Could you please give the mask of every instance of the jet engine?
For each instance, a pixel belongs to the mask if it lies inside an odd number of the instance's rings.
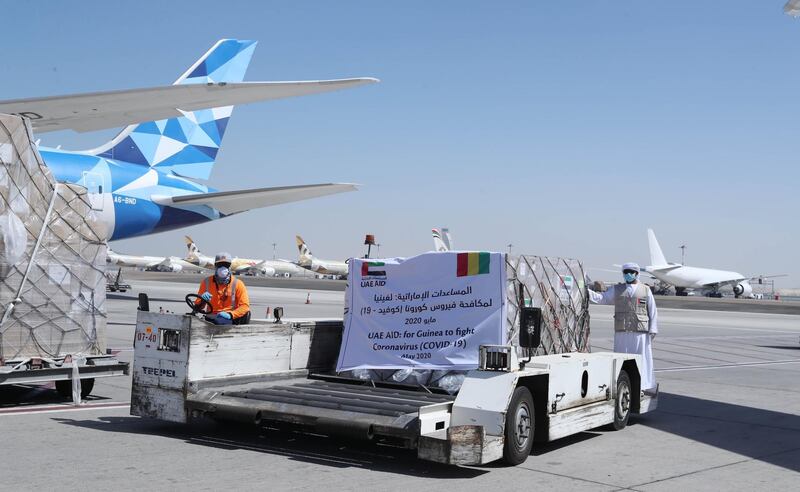
[[[737,284],[733,287],[733,291],[736,298],[744,297],[748,298],[752,297],[753,290],[751,285],[745,281],[741,283]]]

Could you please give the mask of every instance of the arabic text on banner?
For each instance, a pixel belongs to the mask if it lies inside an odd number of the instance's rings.
[[[401,258],[381,260],[352,259],[350,267],[344,335],[337,366],[338,371],[365,368],[397,369],[406,368],[429,369],[468,369],[478,367],[478,347],[483,344],[506,344],[504,308],[505,280],[505,261],[502,253],[471,252],[436,252],[405,259]]]

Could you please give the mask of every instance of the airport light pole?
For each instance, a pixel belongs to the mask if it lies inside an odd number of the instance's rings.
[[[507,245],[508,251],[509,256],[511,253],[511,249],[512,251],[513,244],[510,243]]]
[[[680,248],[682,251],[681,256],[682,260],[680,264],[685,265],[685,253],[686,245],[681,245]]]
[[[273,248],[273,260],[277,259],[276,258],[276,249],[277,243],[273,242],[272,244]]]

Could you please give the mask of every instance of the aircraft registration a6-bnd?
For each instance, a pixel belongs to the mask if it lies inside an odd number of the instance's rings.
[[[114,240],[161,232],[221,218],[247,210],[355,190],[354,184],[332,183],[226,191],[219,191],[193,181],[209,179],[234,104],[238,104],[321,93],[378,82],[375,78],[282,82],[242,82],[256,45],[255,41],[225,39],[218,42],[170,86],[28,99],[0,101],[0,113],[18,114],[29,119],[35,133],[70,129],[81,132],[111,128],[128,125],[111,141],[97,148],[85,151],[70,151],[40,147],[41,157],[59,181],[87,187],[94,208],[100,212],[107,229],[107,238]]]

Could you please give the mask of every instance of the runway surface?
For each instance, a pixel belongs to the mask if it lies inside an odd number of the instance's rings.
[[[55,484],[122,490],[142,489],[207,490],[251,488],[285,490],[318,488],[328,490],[440,490],[445,487],[463,490],[509,490],[543,488],[570,490],[719,490],[794,489],[800,480],[800,316],[777,314],[669,308],[662,304],[659,314],[660,333],[654,342],[655,363],[661,390],[659,411],[639,417],[623,432],[596,430],[535,448],[533,455],[521,466],[448,467],[416,460],[413,452],[316,437],[221,424],[182,426],[129,416],[130,377],[99,379],[92,397],[79,408],[59,398],[53,387],[0,387],[0,441],[9,456],[0,461],[0,473],[4,486],[20,489],[53,488]],[[108,301],[108,343],[123,360],[130,361],[137,291],[147,291],[151,297],[151,309],[186,310],[178,299],[195,288],[193,282],[163,281],[149,277],[135,279],[136,291]],[[255,314],[280,304],[288,317],[341,317],[343,292],[334,290],[310,290],[311,283],[300,288],[264,287],[248,281]],[[592,306],[592,350],[608,350],[613,346],[612,307]]]

